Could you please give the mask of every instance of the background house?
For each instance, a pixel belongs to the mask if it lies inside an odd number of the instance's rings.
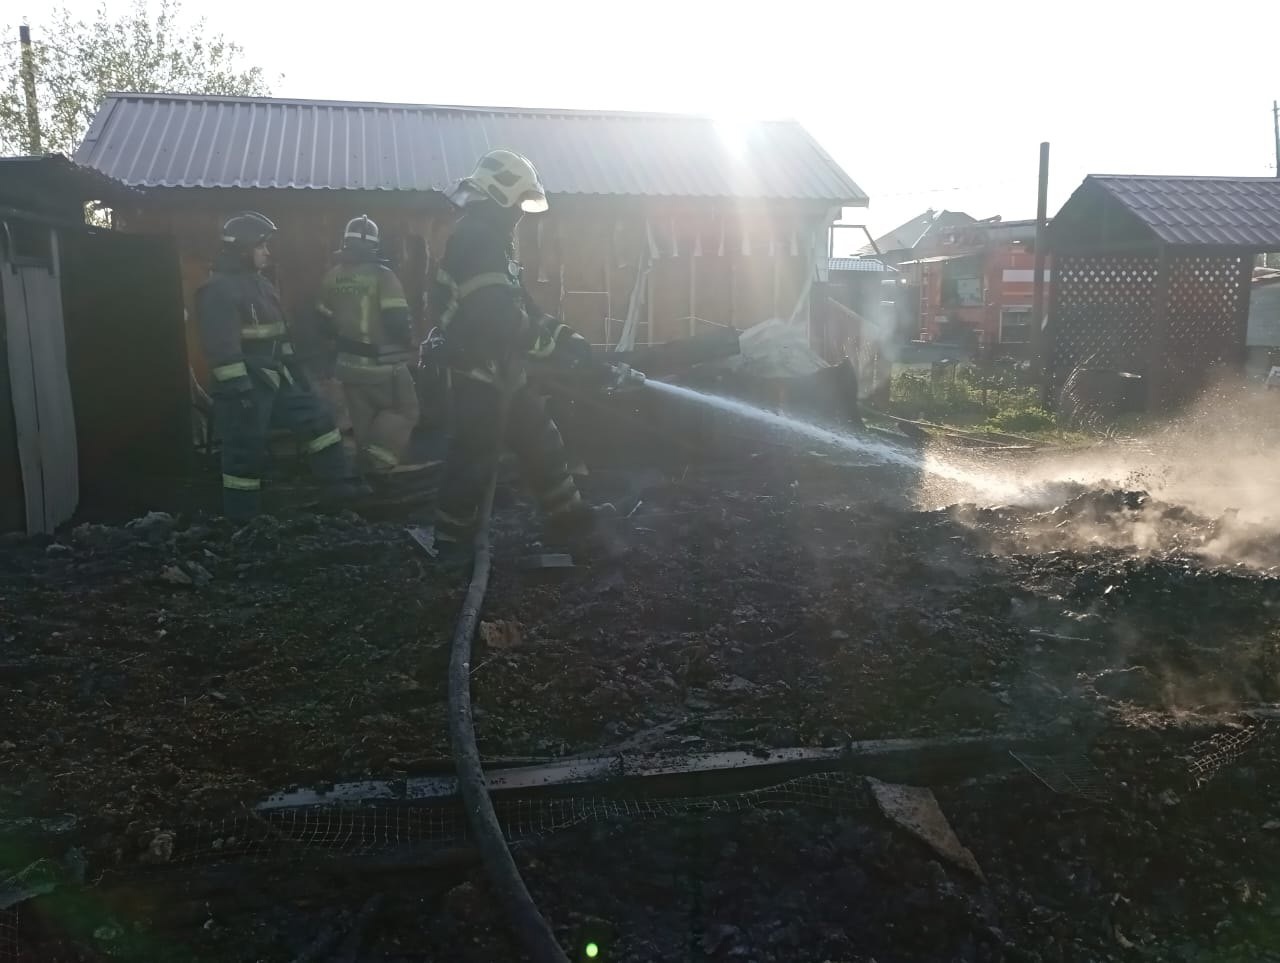
[[[888,264],[895,265],[902,262],[947,254],[969,244],[971,229],[980,222],[965,212],[937,211],[931,209],[897,227],[861,249],[862,255],[873,255]]]
[[[517,240],[528,286],[546,310],[561,315],[597,345],[629,347],[693,334],[706,324],[746,326],[773,317],[807,319],[812,283],[826,279],[827,230],[843,206],[864,206],[868,198],[797,123],[782,120],[729,129],[705,117],[602,112],[452,107],[118,93],[105,100],[75,159],[142,191],[141,198],[114,211],[123,230],[171,233],[177,240],[188,304],[217,247],[220,220],[239,209],[261,210],[282,228],[275,247],[280,287],[306,350],[309,306],[347,218],[366,212],[381,224],[385,244],[415,304],[420,304],[432,250],[439,250],[453,216],[443,195],[489,148],[504,147],[525,153],[538,167],[550,195],[551,212],[524,220]]]

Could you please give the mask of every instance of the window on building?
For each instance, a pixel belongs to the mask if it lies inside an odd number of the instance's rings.
[[[956,277],[954,278],[944,278],[942,288],[942,307],[981,307],[984,303],[982,278],[978,277]]]
[[[1000,320],[999,342],[1005,344],[1025,344],[1031,341],[1031,307],[1017,307],[1002,310]]]

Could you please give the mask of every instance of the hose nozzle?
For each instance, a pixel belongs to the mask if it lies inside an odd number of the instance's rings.
[[[646,381],[646,375],[624,363],[609,364],[610,374],[610,382],[605,390],[611,394],[620,391],[634,390],[643,387]]]

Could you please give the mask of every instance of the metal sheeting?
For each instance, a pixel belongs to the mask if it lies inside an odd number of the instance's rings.
[[[797,122],[776,120],[726,128],[705,117],[604,112],[426,106],[152,94],[112,94],[106,98],[75,157],[77,162],[136,187],[301,188],[360,190],[441,191],[469,173],[480,153],[500,146],[524,152],[536,164],[552,194],[789,200],[865,205],[867,197]]]
[[[896,273],[896,269],[874,258],[830,258],[829,263],[829,270],[836,272],[882,273],[889,272]]]
[[[1081,193],[1092,184],[1102,189],[1134,215],[1163,243],[1173,245],[1217,246],[1280,251],[1280,178],[1171,177],[1136,175],[1090,175],[1080,189]]]
[[[25,504],[26,529],[29,533],[51,532],[73,515],[79,500],[77,433],[67,366],[61,294],[57,233],[51,231],[51,258],[48,264],[32,264],[11,260],[12,254],[0,258],[0,286],[3,290],[4,334],[7,341],[10,393],[15,422]]]
[[[877,249],[880,253],[915,250],[931,233],[963,228],[978,223],[976,219],[966,213],[946,210],[936,211],[930,209],[876,240],[874,246],[869,244],[860,250],[865,254],[874,253]]]

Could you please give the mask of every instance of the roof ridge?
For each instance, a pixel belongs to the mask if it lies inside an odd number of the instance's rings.
[[[133,91],[109,91],[103,100],[120,99],[157,100],[220,103],[289,105],[296,106],[320,106],[341,109],[379,109],[394,110],[556,116],[583,116],[637,119],[685,120],[716,123],[723,119],[713,114],[590,108],[536,107],[521,106],[441,104],[379,101],[334,100],[288,97]],[[798,119],[786,117],[755,118],[748,123],[801,125]]]
[[[1245,175],[1241,176],[1221,175],[1131,174],[1088,174],[1085,179],[1108,180],[1161,180],[1165,181],[1178,180],[1211,181],[1244,182],[1274,182],[1280,185],[1280,177],[1273,175]]]

